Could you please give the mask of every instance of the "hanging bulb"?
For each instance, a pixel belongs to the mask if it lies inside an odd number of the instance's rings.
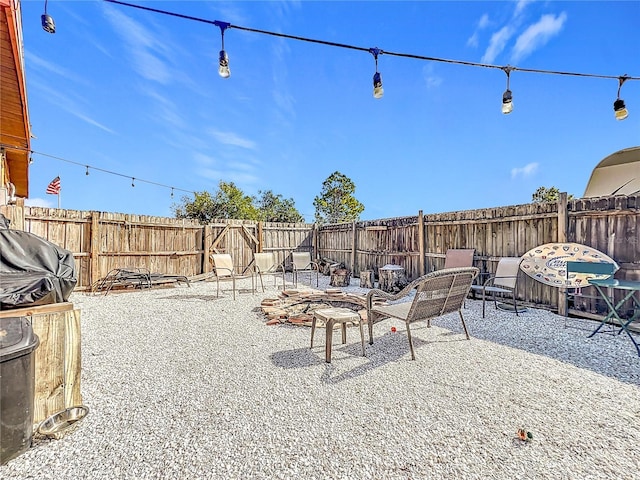
[[[86,169],[85,175],[88,176],[89,174],[89,167],[87,164]]]
[[[135,183],[133,182],[135,182],[135,178],[133,176],[132,178],[132,182],[131,186],[134,187],[135,187]]]
[[[502,112],[503,114],[507,114],[511,113],[513,109],[512,96],[512,92],[508,89],[503,93],[502,106]]]
[[[623,100],[618,98],[614,103],[614,108],[615,116],[616,120],[620,121],[626,119],[628,116],[628,111]]]
[[[617,98],[614,102],[614,108],[615,116],[616,120],[620,121],[626,119],[628,116],[628,112],[625,105],[624,101],[620,97],[620,92],[621,88],[624,83],[628,78],[626,74],[618,78],[619,82],[619,85],[617,93]]]
[[[172,186],[171,190],[171,194],[170,197],[173,198],[174,198],[174,189]]]
[[[373,87],[374,85],[373,94],[374,98],[378,99],[382,98],[384,94],[384,90],[382,86],[381,75],[379,72],[375,72],[373,78]]]
[[[43,30],[47,32],[52,34],[55,33],[55,23],[52,17],[47,14],[47,1],[49,0],[45,0],[45,6],[44,13],[41,17],[41,22]]]
[[[218,74],[223,78],[229,78],[230,74],[229,61],[227,53],[222,49],[219,54],[219,67]]]

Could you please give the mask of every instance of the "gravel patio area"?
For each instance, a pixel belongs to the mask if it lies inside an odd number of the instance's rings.
[[[309,349],[310,329],[304,326],[268,325],[259,308],[261,299],[275,297],[278,292],[269,280],[267,292],[254,295],[243,290],[234,302],[227,283],[220,298],[215,297],[215,283],[201,282],[186,286],[95,296],[75,292],[70,299],[82,314],[82,396],[90,411],[76,430],[57,440],[35,436],[32,448],[0,469],[1,479],[417,479],[640,479],[640,359],[628,337],[604,334],[586,338],[596,323],[571,318],[566,329],[563,318],[547,311],[530,308],[520,316],[488,307],[486,320],[481,318],[481,301],[468,300],[463,311],[472,339],[465,340],[457,313],[436,320],[432,328],[417,323],[412,329],[417,360],[411,361],[404,325],[388,320],[375,325],[375,345],[366,344],[366,358],[361,356],[358,328],[349,328],[346,346],[334,335],[332,364],[324,361],[324,331],[317,332],[313,350]],[[526,443],[515,436],[520,427],[532,432],[534,438]],[[356,278],[346,290],[363,293]],[[321,288],[327,288],[328,277],[321,277]]]

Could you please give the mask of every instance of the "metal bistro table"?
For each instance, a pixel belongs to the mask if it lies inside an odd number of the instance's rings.
[[[634,294],[640,290],[640,281],[616,280],[618,279],[610,279],[593,279],[589,280],[589,284],[594,286],[609,308],[609,314],[603,319],[598,327],[590,334],[588,338],[593,337],[609,319],[615,318],[620,324],[620,328],[619,335],[623,330],[627,334],[633,343],[640,357],[640,347],[629,330],[628,325],[640,317],[640,303]],[[619,315],[618,311],[629,298],[633,301],[636,312],[627,320],[623,320]],[[605,288],[610,288],[628,291],[624,297],[614,306],[610,298],[603,290]]]

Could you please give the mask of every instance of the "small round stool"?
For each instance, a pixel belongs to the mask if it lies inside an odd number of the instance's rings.
[[[346,322],[357,322],[360,330],[362,353],[365,357],[364,337],[362,321],[358,313],[346,308],[329,308],[325,309],[319,309],[314,312],[311,329],[311,348],[313,348],[313,342],[317,318],[325,322],[326,338],[326,362],[331,364],[331,351],[333,328],[334,324],[340,323],[342,328],[342,343],[346,345]]]

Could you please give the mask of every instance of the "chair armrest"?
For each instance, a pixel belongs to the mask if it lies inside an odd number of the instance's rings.
[[[380,297],[385,299],[389,301],[395,301],[407,296],[412,290],[416,288],[417,284],[424,280],[424,277],[419,277],[410,283],[400,291],[395,294],[388,293],[378,289],[372,289],[367,292],[366,297],[366,302],[368,311],[372,306],[374,296],[375,297]]]

